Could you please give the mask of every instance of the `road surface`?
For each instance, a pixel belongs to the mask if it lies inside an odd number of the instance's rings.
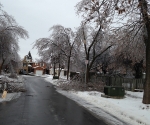
[[[27,90],[27,92],[23,93],[22,94],[19,98],[10,102],[6,102],[0,103],[0,125],[107,125],[101,120],[96,118],[90,113],[85,109],[73,101],[62,95],[57,92],[53,85],[47,82],[42,78],[33,76],[33,77],[29,76],[25,76],[25,86]]]

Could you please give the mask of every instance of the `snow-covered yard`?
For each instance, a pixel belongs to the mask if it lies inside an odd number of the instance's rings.
[[[83,92],[77,91],[63,91],[59,89],[58,88],[58,92],[68,97],[68,98],[72,99],[82,106],[86,108],[99,118],[99,116],[103,118],[107,121],[107,122],[115,125],[119,125],[124,124],[119,120],[126,122],[131,125],[150,125],[150,118],[149,120],[150,112],[150,105],[146,105],[142,103],[143,92],[134,92],[126,91],[126,95],[125,98],[121,99],[117,99],[107,98],[101,97],[101,92],[94,91],[86,92],[88,91]],[[48,81],[53,84],[58,86],[57,80],[52,80],[52,76],[50,76],[44,79],[47,81]],[[115,119],[116,117],[120,119],[117,120]]]

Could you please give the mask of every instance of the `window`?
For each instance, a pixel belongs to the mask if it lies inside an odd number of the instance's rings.
[[[26,67],[28,65],[24,64],[23,63],[23,67]]]

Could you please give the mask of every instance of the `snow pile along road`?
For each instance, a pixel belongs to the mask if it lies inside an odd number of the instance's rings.
[[[7,82],[9,82],[10,85],[16,88],[23,88],[24,86],[24,81],[23,83],[24,80],[22,76],[18,76],[18,78],[17,79],[13,79],[3,75],[0,75],[1,79]],[[21,92],[15,92],[11,93],[7,93],[6,98],[2,98],[2,93],[0,93],[0,102],[9,101],[10,101],[17,98],[21,95]]]

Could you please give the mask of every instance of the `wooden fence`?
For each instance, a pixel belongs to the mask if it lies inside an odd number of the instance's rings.
[[[92,77],[91,81],[93,82],[97,82],[98,84],[98,81],[103,81],[106,85],[113,86],[121,86],[125,87],[126,90],[133,91],[136,89],[143,89],[144,84],[145,80],[146,79],[142,79],[128,78],[117,77],[119,76],[116,77],[112,76],[94,76],[96,77]]]

